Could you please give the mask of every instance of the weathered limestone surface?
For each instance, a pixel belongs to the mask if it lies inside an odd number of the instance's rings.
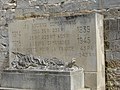
[[[103,34],[103,16],[99,14],[95,13],[91,13],[93,14],[79,15],[81,16],[75,16],[47,18],[34,18],[23,20],[16,20],[12,23],[9,25],[9,29],[10,49],[10,66],[15,56],[11,53],[14,52],[20,52],[24,54],[31,54],[35,56],[48,57],[55,57],[59,58],[63,60],[70,61],[73,57],[76,58],[76,61],[79,66],[84,68],[85,70],[85,79],[85,86],[91,88],[95,89],[97,88],[101,88],[101,90],[104,90],[105,82],[104,83],[105,78],[104,71],[105,73],[104,66],[104,53]],[[90,75],[94,73],[94,78],[96,78],[96,80],[92,80],[93,75]],[[93,82],[95,83],[92,87],[91,83]]]
[[[19,88],[23,89],[38,90],[79,90],[80,88],[84,88],[84,75],[83,71],[80,70],[76,71],[67,72],[61,71],[45,71],[29,70],[4,70],[2,74],[2,81],[1,85],[2,87],[11,88]]]

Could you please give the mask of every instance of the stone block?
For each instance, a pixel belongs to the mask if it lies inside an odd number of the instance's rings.
[[[112,30],[114,31],[104,31],[105,36],[104,34],[105,38],[104,36],[105,40],[105,41],[109,41],[118,40],[120,39],[120,31],[116,31]]]
[[[14,88],[28,89],[37,90],[79,90],[80,88],[84,88],[84,75],[83,71],[78,70],[78,71],[69,72],[57,71],[36,71],[36,70],[34,71],[30,70],[32,71],[26,70],[4,70],[2,74],[2,79],[1,79],[2,81],[1,86],[4,87],[11,88],[9,87]]]
[[[9,63],[7,62],[10,60],[6,59],[0,59],[0,70],[2,71],[4,69],[9,67]]]
[[[110,41],[109,44],[109,50],[114,51],[120,51],[120,40],[112,40],[114,41]],[[120,37],[120,36],[119,35],[119,37]]]
[[[106,51],[106,60],[120,60],[120,51],[112,51],[108,50],[110,51]]]
[[[23,17],[24,13],[24,9],[16,9],[15,13],[15,17]]]
[[[3,18],[0,18],[0,26],[2,26],[3,24],[3,26],[7,23],[5,18],[1,17]]]
[[[8,52],[4,51],[1,51],[0,54],[0,60],[4,60],[9,57]]]
[[[90,88],[92,89],[90,90],[98,90],[98,89],[95,88],[103,88],[99,90],[104,90],[105,90],[105,85],[104,87],[105,81],[104,83],[105,74],[104,76],[105,72],[106,71],[102,72],[86,72],[85,75],[85,87]],[[100,79],[100,80],[99,81],[99,79]]]
[[[118,29],[119,18],[118,20],[113,18],[109,18],[111,19],[105,19],[104,22],[104,30],[107,31],[107,30],[112,31],[118,31],[119,27]]]
[[[7,16],[6,15],[6,11],[4,10],[0,10],[0,18]]]
[[[118,24],[117,19],[109,19],[109,30],[112,31],[118,31]]]
[[[17,3],[17,8],[25,9],[26,8],[30,8],[29,3],[29,1],[25,0],[18,0]]]
[[[105,40],[105,41],[109,41],[118,40],[120,39],[120,31],[104,31],[105,36],[104,34],[105,38],[104,36]]]
[[[85,87],[89,88],[91,88],[89,87],[96,88],[97,84],[97,80],[96,73],[85,73]]]
[[[120,1],[118,0],[112,1],[114,0],[104,0],[104,4],[103,2],[104,6],[104,8],[112,8],[110,7],[114,8],[112,7],[118,7],[120,5]],[[101,1],[103,0],[99,0]]]

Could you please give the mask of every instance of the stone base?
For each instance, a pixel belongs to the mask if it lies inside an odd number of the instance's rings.
[[[79,90],[80,88],[84,88],[84,75],[83,71],[80,70],[76,71],[67,72],[59,71],[41,71],[19,70],[4,70],[2,74],[2,80],[1,87],[12,88],[17,88],[33,90]]]
[[[32,90],[30,89],[24,89],[12,88],[6,88],[0,87],[0,90]],[[78,89],[81,90],[92,90],[88,88],[80,88],[82,89]]]

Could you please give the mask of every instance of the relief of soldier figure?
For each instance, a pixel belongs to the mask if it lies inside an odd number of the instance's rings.
[[[49,70],[65,70],[66,72],[66,70],[70,71],[77,70],[80,68],[76,65],[76,61],[75,58],[71,58],[73,59],[69,62],[64,62],[64,61],[59,59],[55,57],[48,59],[50,58],[43,58],[39,56],[40,57],[36,57],[32,55],[27,55],[17,52],[13,52],[11,53],[15,55],[14,61],[11,63],[13,69],[34,69]]]

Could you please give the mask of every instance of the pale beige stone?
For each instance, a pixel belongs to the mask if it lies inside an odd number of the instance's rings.
[[[56,57],[63,60],[68,61],[72,60],[72,58],[76,58],[76,62],[79,66],[84,68],[86,73],[87,72],[95,72],[96,74],[94,75],[96,79],[97,83],[90,79],[92,82],[96,83],[95,87],[99,86],[102,87],[102,86],[98,85],[98,81],[103,82],[103,87],[105,86],[105,77],[103,81],[103,79],[99,79],[98,77],[101,77],[101,73],[99,76],[97,72],[104,72],[105,70],[104,65],[105,67],[104,60],[104,52],[103,33],[103,16],[99,14],[95,13],[92,14],[82,15],[75,17],[65,17],[47,18],[40,19],[40,18],[35,19],[17,20],[9,25],[9,30],[10,46],[10,63],[14,60],[14,56],[11,52],[20,52],[24,54],[33,54],[34,56],[49,57]]]
[[[89,88],[92,87],[92,90],[96,88],[103,88],[100,90],[105,90],[105,81],[104,83],[105,76],[105,72],[85,72],[85,87]]]

